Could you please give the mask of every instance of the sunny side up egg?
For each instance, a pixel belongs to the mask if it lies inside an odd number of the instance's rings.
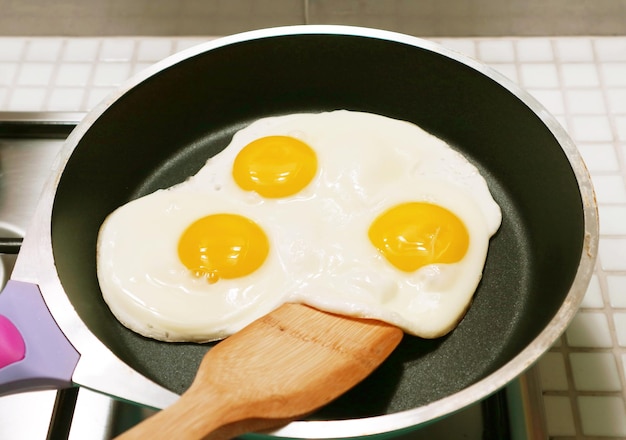
[[[490,240],[501,224],[501,212],[478,169],[445,143],[413,124],[373,114],[345,110],[315,114],[295,114],[261,119],[236,133],[228,146],[185,182],[131,201],[108,216],[100,230],[97,249],[97,273],[103,296],[114,315],[127,327],[143,335],[165,341],[208,341],[224,338],[286,302],[301,302],[330,312],[382,320],[398,326],[407,333],[426,338],[440,337],[455,327],[467,309],[480,280]]]

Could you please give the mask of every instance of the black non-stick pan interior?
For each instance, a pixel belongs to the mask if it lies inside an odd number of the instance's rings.
[[[54,203],[52,222],[52,243],[58,273],[66,293],[89,329],[119,357],[143,374],[175,392],[183,392],[191,382],[203,353],[212,345],[162,343],[144,338],[119,325],[103,301],[96,278],[96,237],[102,221],[114,209],[132,199],[183,180],[201,167],[208,158],[226,146],[234,132],[261,116],[345,109],[370,112],[414,122],[445,140],[467,156],[482,171],[503,211],[502,227],[492,240],[483,278],[471,308],[456,330],[441,339],[427,340],[407,336],[390,358],[366,382],[311,417],[338,418],[378,415],[412,408],[440,399],[479,381],[511,360],[543,330],[564,301],[578,267],[583,241],[583,211],[576,178],[557,140],[536,114],[504,86],[465,64],[435,52],[398,42],[346,35],[317,34],[261,38],[220,47],[179,62],[146,79],[116,100],[95,122],[83,136],[62,173]]]

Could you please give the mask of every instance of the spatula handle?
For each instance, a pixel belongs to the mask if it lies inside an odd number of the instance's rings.
[[[227,400],[218,395],[211,399],[206,398],[212,394],[212,390],[206,386],[201,390],[191,390],[185,393],[176,403],[145,420],[119,436],[114,440],[143,440],[147,439],[156,440],[162,439],[193,440],[227,440],[242,434],[258,431],[285,424],[291,420],[282,421],[258,419],[248,419],[238,420],[237,409],[232,407]]]

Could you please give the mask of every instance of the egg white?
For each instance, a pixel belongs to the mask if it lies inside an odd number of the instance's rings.
[[[248,214],[245,207],[222,197],[211,197],[211,193],[199,194],[193,191],[176,191],[169,189],[159,191],[131,202],[111,214],[102,225],[98,241],[98,279],[105,300],[118,320],[131,329],[147,337],[170,341],[208,341],[222,338],[240,329],[239,323],[257,318],[258,313],[267,313],[279,305],[283,295],[274,286],[276,273],[282,273],[272,248],[263,266],[243,280],[221,279],[217,289],[204,278],[194,276],[178,258],[177,247],[180,236],[187,227],[197,219],[216,212],[225,212],[243,215],[255,221],[266,231],[272,227]]]
[[[205,341],[223,338],[287,301],[300,302],[341,314],[380,319],[401,327],[405,332],[427,338],[438,337],[450,331],[462,317],[481,278],[490,238],[500,226],[501,212],[478,169],[442,141],[410,123],[368,113],[339,111],[315,114],[298,114],[260,119],[235,134],[229,147],[209,160],[198,173],[179,185],[142,197],[116,210],[103,224],[98,239],[98,276],[105,301],[119,320],[134,331],[153,338],[171,341]],[[395,268],[374,248],[366,233],[377,216],[398,203],[426,200],[455,212],[469,230],[470,242],[466,255],[459,263],[430,265],[409,274]],[[246,277],[209,283],[190,274],[177,258],[176,245],[184,228],[199,217],[218,212],[239,213],[259,223],[270,240],[270,253],[261,268]],[[296,195],[280,199],[266,199],[253,192],[241,191],[230,174],[235,156],[248,142],[267,135],[289,135],[307,142],[317,153],[319,170],[313,181]]]

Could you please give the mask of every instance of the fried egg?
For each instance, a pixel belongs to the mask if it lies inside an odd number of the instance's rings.
[[[236,133],[229,145],[186,181],[129,202],[109,215],[100,229],[97,246],[97,273],[103,296],[114,315],[128,328],[145,336],[166,341],[210,341],[226,337],[286,302],[298,302],[339,314],[383,320],[424,339],[442,336],[454,328],[463,316],[480,281],[491,237],[501,225],[501,212],[478,169],[446,143],[411,123],[369,113],[340,110],[331,112],[294,114],[260,119]]]

